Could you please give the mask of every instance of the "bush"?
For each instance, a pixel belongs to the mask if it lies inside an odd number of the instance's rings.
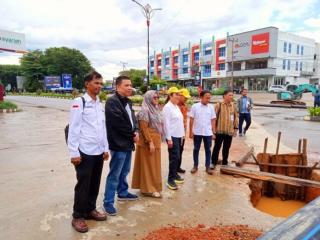
[[[223,94],[225,90],[224,88],[216,88],[212,90],[212,95],[223,95]]]
[[[99,98],[101,102],[104,101],[108,100],[107,99],[107,94],[103,91],[101,91],[99,95]]]
[[[142,85],[142,87],[141,85],[139,89],[142,94],[146,93],[148,88],[146,87],[148,86]]]
[[[161,86],[159,87],[161,88],[167,86],[167,82],[164,80],[158,79],[154,79],[150,81],[150,85],[151,89],[156,90],[157,90],[157,85]]]
[[[41,95],[42,94],[42,90],[41,89],[37,89],[36,93],[37,95]]]
[[[0,109],[16,109],[18,108],[17,105],[11,102],[7,101],[4,101],[0,102]]]
[[[320,107],[309,107],[308,109],[309,115],[313,117],[314,116],[320,116]]]
[[[189,107],[191,107],[194,103],[193,99],[189,98],[191,99],[189,99],[186,101],[186,105]]]
[[[180,89],[183,87],[179,84],[170,82],[167,82],[167,84],[168,88],[173,87],[178,87],[176,88]]]
[[[159,105],[164,105],[166,100],[167,99],[162,97],[160,98],[159,99]]]
[[[196,97],[199,95],[198,92],[198,88],[196,87],[190,87],[186,88],[189,90],[191,96]]]
[[[143,96],[139,95],[137,95],[130,97],[130,98],[133,104],[140,105],[141,105],[143,100]]]

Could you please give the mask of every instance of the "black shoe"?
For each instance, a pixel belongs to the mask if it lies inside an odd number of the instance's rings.
[[[178,190],[178,187],[176,183],[174,182],[176,181],[168,181],[166,184],[169,189],[172,190]]]
[[[177,172],[183,174],[186,172],[185,170],[180,168],[180,170],[179,168]]]
[[[176,178],[174,180],[176,184],[183,184],[184,183],[184,179],[182,178],[181,177],[181,176],[177,174]]]
[[[210,169],[213,170],[216,168],[216,165],[212,164],[210,164]]]
[[[210,175],[213,175],[213,171],[214,170],[210,169],[210,167],[207,167],[206,169],[206,173]]]

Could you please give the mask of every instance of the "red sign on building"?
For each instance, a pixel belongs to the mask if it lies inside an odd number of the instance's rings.
[[[269,51],[269,46],[270,40],[269,31],[268,33],[264,33],[255,35],[252,36],[251,49],[251,54],[255,54],[268,53]]]

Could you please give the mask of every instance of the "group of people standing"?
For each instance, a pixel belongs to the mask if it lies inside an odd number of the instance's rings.
[[[182,156],[187,130],[188,111],[190,116],[189,131],[189,138],[193,140],[194,145],[193,154],[193,167],[190,173],[194,174],[198,171],[200,147],[203,139],[205,150],[205,162],[206,172],[211,176],[217,163],[221,146],[223,158],[222,164],[227,165],[232,138],[236,136],[239,127],[238,112],[240,113],[240,121],[246,121],[246,126],[243,133],[240,127],[240,135],[245,134],[250,125],[250,111],[253,101],[244,94],[238,101],[238,109],[233,102],[233,93],[227,89],[223,95],[223,101],[214,107],[210,104],[211,92],[204,90],[200,92],[200,102],[193,105],[189,111],[186,103],[187,99],[191,97],[187,89],[179,89],[172,86],[168,91],[168,97],[162,111],[159,106],[159,95],[157,91],[150,90],[145,93],[141,108],[136,116],[129,98],[132,94],[132,85],[129,77],[119,76],[116,80],[116,93],[108,99],[104,109],[98,96],[103,84],[101,75],[94,71],[84,78],[86,93],[83,97],[74,99],[70,113],[68,144],[71,160],[75,167],[77,179],[75,189],[72,226],[79,232],[88,232],[88,226],[84,219],[91,219],[99,221],[106,221],[106,215],[114,216],[118,214],[114,204],[116,193],[118,201],[130,201],[137,200],[138,196],[128,191],[129,187],[127,177],[131,168],[131,158],[135,149],[135,158],[132,181],[132,189],[139,189],[142,194],[150,197],[161,198],[162,187],[161,164],[161,143],[166,142],[168,150],[169,170],[166,185],[170,190],[179,190],[178,185],[184,183],[182,175],[186,171],[181,168]],[[103,165],[103,161],[108,159],[111,154],[110,169],[106,181],[103,204],[105,212],[97,212],[96,207],[96,202],[99,190]],[[212,140],[216,141],[211,155]]]

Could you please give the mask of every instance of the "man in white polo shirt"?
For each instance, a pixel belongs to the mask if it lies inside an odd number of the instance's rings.
[[[200,102],[193,105],[191,109],[190,114],[189,137],[194,140],[194,146],[193,155],[194,165],[191,171],[192,175],[198,171],[199,157],[199,152],[201,145],[202,140],[204,141],[205,153],[206,163],[205,161],[206,171],[210,176],[214,172],[210,169],[211,151],[212,139],[216,138],[215,137],[216,127],[216,114],[213,105],[210,104],[211,94],[208,90],[203,90],[200,94]]]

